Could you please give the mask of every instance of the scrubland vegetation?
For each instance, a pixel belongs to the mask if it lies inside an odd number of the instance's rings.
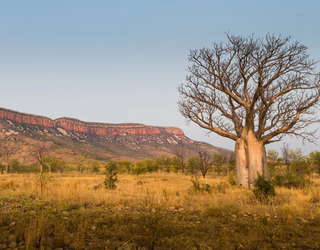
[[[149,159],[134,164],[129,161],[103,163],[95,161],[85,161],[81,158],[78,163],[68,164],[59,159],[52,157],[44,158],[43,173],[39,174],[39,168],[36,164],[26,166],[15,161],[10,166],[11,173],[3,173],[0,178],[0,249],[12,248],[25,249],[204,249],[319,249],[320,229],[320,203],[319,152],[313,152],[308,156],[302,156],[300,149],[288,151],[288,162],[273,149],[268,152],[269,166],[271,181],[259,178],[251,189],[242,188],[237,186],[233,159],[217,155],[210,158],[207,172],[203,178],[201,159],[196,155],[182,162],[176,157],[162,156],[155,160]]]
[[[79,155],[75,162],[67,162],[47,152],[35,151],[32,163],[26,164],[10,158],[10,154],[2,154],[0,170],[0,249],[162,249],[319,249],[320,227],[320,152],[316,151],[304,156],[300,148],[290,149],[285,143],[280,153],[274,150],[267,151],[269,179],[260,176],[249,189],[238,187],[234,155],[209,154],[201,149],[198,154],[187,158],[183,150],[174,152],[175,156],[163,155],[155,159],[149,159],[133,162],[128,160],[105,162],[89,159],[84,155]]]

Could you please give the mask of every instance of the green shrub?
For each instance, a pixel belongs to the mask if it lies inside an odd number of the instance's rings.
[[[191,191],[194,192],[198,193],[198,192],[202,193],[204,192],[211,193],[213,188],[213,186],[210,186],[210,184],[201,183],[201,185],[199,182],[197,178],[198,177],[195,177],[190,180],[192,182],[193,186],[191,187]]]
[[[98,174],[100,171],[100,163],[98,161],[94,161],[90,163],[91,167],[92,167],[91,171],[93,172],[91,173],[95,173]]]
[[[312,183],[312,181],[301,176],[296,175],[291,172],[288,173],[284,175],[276,175],[274,178],[274,185],[280,187],[285,187],[291,189],[291,188],[298,189],[302,189],[311,185]]]
[[[117,188],[116,183],[118,179],[117,175],[118,173],[117,163],[112,161],[105,165],[106,173],[106,177],[104,182],[106,189],[111,189],[113,190]]]
[[[139,163],[138,161],[132,169],[132,172],[136,175],[138,175],[143,174],[147,172],[147,170],[146,166],[144,162],[140,161]]]
[[[232,186],[236,186],[237,184],[237,179],[235,175],[231,174],[230,173],[228,180],[229,184]]]
[[[35,185],[39,187],[42,195],[43,191],[48,183],[53,181],[53,177],[50,175],[46,173],[42,173],[38,175],[37,175],[35,179]]]
[[[217,185],[216,189],[218,193],[221,193],[226,194],[227,187],[228,187],[227,183],[226,183],[223,181],[222,181]]]
[[[260,203],[268,203],[272,201],[272,199],[276,194],[275,190],[274,185],[271,181],[266,180],[265,178],[258,174],[258,178],[255,180],[253,192],[256,198],[257,199],[258,199]]]

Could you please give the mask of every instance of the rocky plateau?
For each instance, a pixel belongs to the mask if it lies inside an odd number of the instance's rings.
[[[76,119],[63,117],[54,120],[47,117],[23,113],[3,108],[0,108],[0,139],[3,146],[8,145],[12,148],[15,148],[16,158],[22,158],[26,159],[27,152],[30,148],[40,144],[46,144],[54,154],[59,154],[63,158],[73,158],[70,156],[85,155],[90,158],[101,160],[116,160],[127,158],[134,160],[157,157],[162,154],[173,155],[174,148],[182,148],[190,155],[195,154],[199,147],[214,152],[219,151],[223,153],[229,153],[224,149],[218,148],[206,143],[196,142],[186,137],[181,129],[173,127],[161,127],[130,123],[120,124],[98,123],[80,121]]]

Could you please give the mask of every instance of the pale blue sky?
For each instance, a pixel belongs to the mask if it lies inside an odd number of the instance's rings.
[[[114,123],[133,122],[161,126],[174,126],[183,129],[186,135],[194,140],[206,141],[216,146],[234,149],[234,142],[213,134],[206,136],[207,131],[199,128],[195,125],[188,126],[180,114],[176,102],[180,99],[176,87],[185,81],[189,50],[209,46],[214,42],[226,41],[225,33],[229,32],[236,35],[247,35],[264,36],[267,32],[292,36],[292,41],[298,41],[308,46],[311,58],[320,60],[320,1],[274,0],[233,0],[229,1],[205,0],[164,0],[160,1],[146,0],[89,1],[77,0],[26,1],[2,0],[0,5],[0,107],[18,111],[47,116],[53,119],[64,116],[76,118],[84,121]],[[317,145],[309,144],[302,146],[300,141],[290,140],[292,147],[300,147],[307,153],[313,150],[319,150]],[[278,150],[283,143],[270,145]]]

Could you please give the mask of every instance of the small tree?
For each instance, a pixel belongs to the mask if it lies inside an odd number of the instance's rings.
[[[10,158],[12,154],[12,152],[9,148],[5,146],[4,148],[3,146],[3,155],[6,162],[6,173],[8,174],[10,171]]]
[[[314,151],[309,154],[309,157],[312,164],[313,169],[316,173],[320,174],[320,152],[318,151]]]
[[[211,157],[209,153],[201,149],[198,150],[198,155],[200,160],[199,169],[201,172],[204,179],[206,175],[209,170],[210,170],[211,166]]]
[[[96,174],[100,172],[100,163],[97,161],[92,161],[91,163],[90,161],[91,169],[92,173],[96,173]]]
[[[110,162],[105,165],[106,173],[106,177],[104,182],[106,189],[111,189],[113,190],[117,188],[116,183],[118,179],[117,175],[118,173],[117,163],[113,161],[111,162]]]
[[[267,162],[269,173],[271,173],[271,175],[274,175],[276,170],[275,171],[276,167],[280,165],[281,158],[279,158],[279,154],[276,150],[272,149],[269,149],[267,152],[267,158],[268,162]]]
[[[146,168],[149,173],[155,172],[158,171],[159,167],[159,162],[157,162],[150,158],[149,158],[145,160],[144,163]]]
[[[218,174],[218,177],[223,171],[223,167],[225,163],[226,158],[221,154],[215,152],[213,155],[213,161],[215,172],[219,173]]]
[[[85,160],[86,156],[81,154],[81,155],[78,156],[76,160],[77,168],[80,174],[81,174],[85,171],[86,167],[86,163]]]
[[[12,157],[16,152],[20,150],[20,147],[9,141],[3,141],[0,145],[0,158],[1,156],[4,160],[5,164],[6,173],[10,173],[10,162]]]
[[[179,161],[178,157],[174,156],[171,158],[171,165],[173,169],[174,172],[177,173],[179,172],[180,168],[180,159]]]
[[[132,170],[134,174],[138,175],[143,174],[147,172],[147,167],[146,169],[145,161],[140,161],[136,162]]]
[[[33,150],[33,155],[37,163],[39,164],[40,168],[40,173],[42,173],[45,165],[44,159],[47,155],[47,149],[45,144],[38,144],[40,145],[36,145]]]
[[[131,170],[132,166],[132,162],[129,160],[121,160],[123,161],[118,161],[117,163],[119,170],[121,173],[125,172],[129,174],[130,173],[132,169]]]
[[[289,144],[287,143],[283,143],[283,145],[281,149],[282,157],[287,169],[287,173],[291,172],[290,171],[291,160],[292,160],[291,158]]]
[[[45,188],[48,183],[53,181],[52,176],[51,176],[47,173],[41,173],[37,175],[35,181],[35,185],[39,187],[41,192],[41,196],[42,195]]]
[[[228,161],[227,159],[229,173],[231,172],[233,175],[236,170],[236,163],[235,154],[233,153],[231,153],[228,158]]]
[[[43,170],[51,173],[52,172],[61,172],[61,173],[65,170],[66,166],[66,162],[64,160],[60,159],[55,156],[44,156],[42,161],[44,168]]]
[[[186,152],[184,148],[179,147],[175,147],[173,151],[173,154],[177,157],[180,169],[180,173],[184,173],[185,172],[186,162],[185,164],[186,158]]]
[[[159,165],[159,169],[160,167],[162,172],[164,175],[164,171],[165,172],[169,173],[171,171],[171,167],[172,159],[168,156],[164,154],[163,154],[154,161]]]
[[[294,149],[296,150],[290,150],[289,156],[290,154],[291,162],[290,167],[292,172],[293,172],[297,175],[301,175],[301,176],[310,174],[311,172],[311,163],[310,158],[307,157],[302,154],[302,150],[299,148]]]
[[[10,172],[13,173],[20,173],[27,172],[28,170],[25,165],[23,165],[20,161],[16,159],[12,159],[9,164]]]
[[[195,156],[190,156],[188,159],[186,167],[189,174],[194,175],[196,175],[198,173],[200,166],[201,163],[199,162],[201,161],[199,157]]]

